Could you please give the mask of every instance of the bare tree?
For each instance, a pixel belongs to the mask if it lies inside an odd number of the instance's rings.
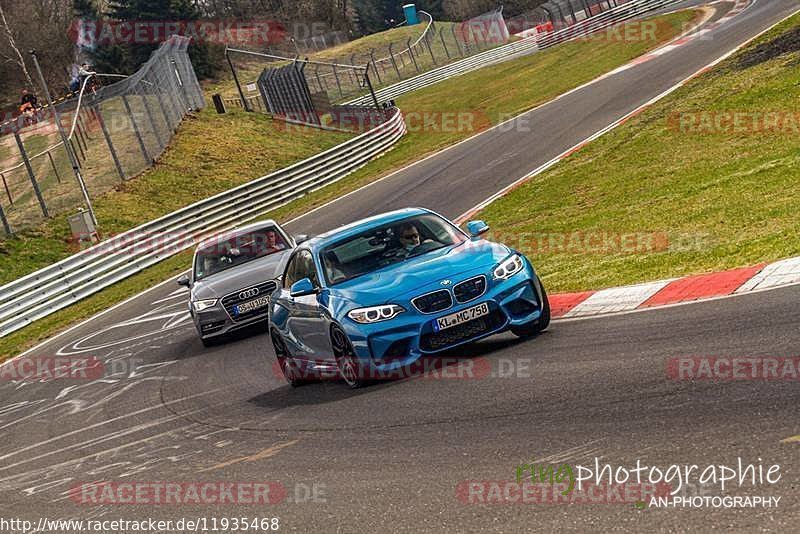
[[[0,3],[0,23],[2,23],[3,29],[9,44],[13,50],[17,57],[16,62],[23,72],[28,85],[33,89],[34,85],[31,77],[28,71],[22,55],[16,43],[16,41],[9,25],[4,11]]]

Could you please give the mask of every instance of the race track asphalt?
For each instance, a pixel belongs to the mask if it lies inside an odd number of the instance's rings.
[[[443,356],[440,371],[351,391],[335,381],[291,390],[273,368],[274,356],[267,337],[257,327],[213,348],[203,348],[186,316],[185,293],[167,283],[37,348],[33,356],[76,355],[101,359],[107,372],[98,380],[56,380],[32,383],[0,382],[0,518],[165,519],[227,517],[280,517],[281,529],[301,532],[450,531],[456,532],[587,531],[794,531],[798,523],[798,458],[797,381],[677,381],[666,372],[672,359],[690,356],[797,356],[799,286],[698,303],[592,319],[554,322],[548,333],[523,342],[506,333]],[[426,206],[452,218],[634,109],[729,50],[798,9],[796,0],[761,0],[723,26],[660,57],[600,81],[522,116],[532,129],[497,129],[483,134],[292,222],[291,231],[315,233],[372,213],[410,205]],[[458,498],[467,481],[512,481],[518,464],[534,461],[593,466],[595,460],[629,468],[638,461],[653,466],[757,463],[782,466],[778,483],[733,488],[733,494],[782,497],[778,508],[734,509],[638,509],[633,502],[606,504],[481,504]],[[89,481],[273,481],[288,489],[287,499],[271,505],[226,504],[219,505],[78,504],[70,496],[70,488]],[[694,485],[680,495],[720,495],[719,487]]]

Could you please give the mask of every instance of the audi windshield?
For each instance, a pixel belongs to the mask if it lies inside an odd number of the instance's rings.
[[[243,264],[258,258],[267,256],[288,249],[289,245],[282,234],[274,227],[267,227],[250,232],[241,234],[225,239],[221,239],[198,249],[194,263],[194,279],[197,281],[220,272]]]

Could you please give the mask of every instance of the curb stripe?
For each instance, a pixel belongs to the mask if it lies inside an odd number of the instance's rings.
[[[629,286],[605,289],[595,293],[566,313],[563,317],[572,317],[612,313],[635,309],[674,280],[663,280],[665,281],[651,282]]]
[[[650,307],[727,295],[731,294],[764,268],[766,264],[756,266],[714,273],[691,276],[674,281],[645,301],[640,307]]]
[[[596,292],[593,291],[587,291],[583,292],[558,294],[549,296],[549,301],[551,309],[551,317],[555,318],[562,317],[578,305],[590,297]]]

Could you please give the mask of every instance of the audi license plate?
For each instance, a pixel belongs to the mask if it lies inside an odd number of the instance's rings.
[[[490,314],[488,303],[483,303],[478,305],[477,305],[449,315],[436,319],[434,323],[434,330],[438,332],[472,320]]]
[[[233,312],[235,316],[268,306],[270,301],[270,296],[265,296],[267,297],[262,297],[237,305],[233,307]]]

